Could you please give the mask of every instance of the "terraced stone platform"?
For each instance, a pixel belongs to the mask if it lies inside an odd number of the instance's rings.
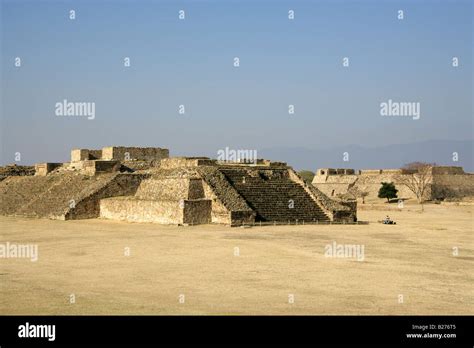
[[[102,218],[138,222],[152,222],[164,224],[193,224],[216,223],[233,226],[250,225],[256,222],[277,223],[356,222],[356,202],[346,203],[331,199],[316,188],[305,183],[293,169],[284,163],[258,159],[254,164],[220,162],[204,157],[179,157],[169,158],[167,149],[155,148],[107,147],[100,150],[76,149],[71,152],[71,163],[41,163],[36,165],[34,175],[29,171],[22,171],[23,176],[12,176],[19,171],[5,170],[6,178],[0,182],[0,214],[69,220],[69,219]]]
[[[34,217],[42,217],[65,220],[71,219],[99,217],[99,199],[112,196],[130,194],[135,191],[140,178],[125,174],[105,174],[97,176],[89,176],[76,173],[63,173],[44,176],[11,176],[0,182],[0,215],[16,215]]]

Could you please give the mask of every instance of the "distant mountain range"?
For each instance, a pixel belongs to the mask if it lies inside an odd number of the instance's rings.
[[[314,172],[318,168],[336,168],[373,169],[384,168],[398,168],[409,162],[420,161],[452,166],[462,166],[466,172],[474,172],[474,160],[473,156],[474,140],[463,141],[439,140],[426,141],[407,144],[397,144],[378,147],[364,147],[357,145],[351,145],[322,149],[311,149],[298,147],[292,148],[271,148],[261,149],[258,153],[258,158],[266,158],[277,161],[284,161],[298,170],[308,169]],[[458,161],[453,161],[454,152],[458,153]],[[348,161],[343,161],[345,151],[348,153]]]

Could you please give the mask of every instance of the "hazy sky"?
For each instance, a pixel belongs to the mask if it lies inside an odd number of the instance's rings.
[[[21,163],[68,160],[71,147],[97,148],[113,145],[169,147],[171,154],[214,155],[222,148],[257,149],[280,147],[301,147],[314,149],[353,144],[372,147],[437,139],[452,140],[473,140],[472,39],[473,1],[303,1],[221,0],[195,1],[43,1],[1,0],[1,85],[2,109],[1,127],[2,164],[14,162],[16,152],[21,152]],[[388,100],[420,103],[420,118],[380,116],[380,103]],[[95,118],[55,116],[55,104],[65,99],[72,102],[95,102]],[[288,104],[295,104],[295,115],[288,115]],[[295,20],[288,20],[288,10],[295,10]],[[452,57],[459,57],[459,67],[452,67]],[[234,57],[240,57],[240,68],[233,67]],[[185,115],[178,114],[179,104],[185,105]],[[124,67],[124,57],[130,57],[131,67]],[[179,10],[185,10],[185,21],[178,18]],[[69,19],[69,10],[75,10],[76,20]],[[404,10],[404,20],[398,20],[398,10]],[[15,57],[21,57],[21,67],[15,67]],[[349,67],[343,67],[343,57],[349,57]]]

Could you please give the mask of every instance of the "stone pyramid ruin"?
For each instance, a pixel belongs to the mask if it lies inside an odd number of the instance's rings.
[[[9,171],[0,180],[0,214],[69,220],[74,219],[101,218],[137,222],[151,222],[163,224],[202,224],[215,223],[235,226],[259,223],[277,224],[330,223],[356,223],[356,202],[330,198],[315,187],[306,183],[293,169],[284,163],[258,159],[254,164],[222,162],[204,157],[169,157],[169,150],[160,148],[116,147],[106,147],[101,150],[75,149],[71,151],[71,163],[40,163],[35,166],[34,175],[31,171],[8,175]]]

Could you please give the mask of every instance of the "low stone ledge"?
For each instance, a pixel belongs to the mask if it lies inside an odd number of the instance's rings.
[[[56,163],[49,162],[45,163],[41,163],[35,164],[35,175],[38,176],[45,176],[51,172],[55,169],[60,167],[63,166],[63,163]]]

